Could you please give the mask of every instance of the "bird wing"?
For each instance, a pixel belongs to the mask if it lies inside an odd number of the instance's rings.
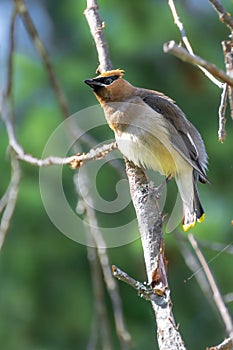
[[[166,120],[168,124],[169,132],[170,136],[170,140],[173,146],[176,150],[190,165],[197,170],[200,175],[199,180],[202,182],[206,182],[207,180],[205,172],[207,161],[207,157],[204,146],[203,142],[199,133],[196,129],[187,119],[184,114],[178,106],[169,98],[164,95],[151,92],[142,96],[141,96],[144,102],[154,110],[159,113],[163,115]],[[202,155],[198,149],[198,145],[200,146]]]

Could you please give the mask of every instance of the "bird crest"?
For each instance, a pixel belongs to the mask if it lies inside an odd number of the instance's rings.
[[[104,72],[99,75],[99,77],[106,77],[115,76],[122,77],[124,74],[124,70],[120,69],[115,69],[117,70],[112,70]]]

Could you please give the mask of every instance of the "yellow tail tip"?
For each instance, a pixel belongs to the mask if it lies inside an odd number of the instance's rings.
[[[193,222],[185,224],[182,225],[182,228],[184,232],[186,232],[190,229],[194,227],[196,223],[196,221]],[[203,213],[201,217],[197,219],[198,224],[199,223],[202,223],[203,222],[205,218],[205,214]]]
[[[182,227],[183,231],[186,232],[190,229],[194,227],[196,222],[195,221],[187,224],[183,224]]]
[[[202,223],[203,222],[205,218],[205,214],[203,213],[201,217],[196,220],[200,223]]]

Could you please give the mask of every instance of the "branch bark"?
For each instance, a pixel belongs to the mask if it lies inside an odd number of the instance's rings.
[[[160,350],[182,350],[186,349],[180,334],[176,326],[172,311],[170,295],[170,291],[168,285],[166,273],[166,261],[164,255],[164,244],[162,230],[162,219],[155,193],[155,189],[149,186],[146,176],[142,170],[131,163],[127,161],[126,164],[126,169],[129,180],[130,190],[132,199],[136,212],[141,238],[143,248],[148,280],[149,284],[154,287],[154,295],[160,294],[163,301],[158,302],[158,299],[151,299],[151,303],[155,313],[157,325],[157,337]]]

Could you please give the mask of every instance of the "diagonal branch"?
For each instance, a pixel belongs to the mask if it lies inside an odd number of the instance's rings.
[[[197,66],[201,66],[203,67],[213,75],[218,78],[224,82],[228,83],[229,85],[233,86],[233,79],[215,65],[207,61],[199,56],[190,54],[186,49],[178,45],[173,40],[164,44],[164,52],[172,54],[182,60]],[[223,84],[221,84],[221,87],[223,87]]]
[[[187,49],[187,51],[191,54],[189,55],[194,55],[194,53],[191,45],[186,34],[186,32],[184,26],[179,17],[173,0],[168,0],[168,4],[171,10],[174,20],[174,22],[177,26],[181,33],[182,40]],[[204,67],[200,65],[197,65],[202,72],[216,85],[221,88],[222,88],[222,83],[217,80],[213,74]]]
[[[231,31],[232,33],[233,29],[233,19],[229,13],[229,12],[226,11],[221,3],[217,0],[209,0],[212,5],[217,12],[219,16],[220,21],[225,23]]]
[[[25,4],[23,0],[14,0],[16,9],[18,13],[22,18],[27,31],[31,38],[45,66],[46,72],[48,73],[48,77],[51,85],[54,91],[61,110],[64,117],[68,117],[69,115],[68,105],[64,94],[56,77],[53,66],[50,60],[49,56],[45,47],[43,43],[40,38],[36,28],[33,22]]]
[[[21,176],[21,171],[19,161],[17,160],[15,155],[13,151],[12,150],[11,157],[11,167],[12,171],[10,184],[8,188],[7,195],[7,202],[4,210],[3,213],[0,224],[0,251],[2,247],[6,236],[6,234],[7,234],[14,211],[18,195],[19,187]]]
[[[28,11],[24,0],[14,0],[17,12],[21,17],[24,23],[26,29],[34,45],[40,56],[45,68],[46,73],[47,73],[50,84],[54,93],[64,119],[69,117],[69,109],[66,97],[62,88],[57,78],[54,67],[47,51],[44,44],[41,40],[39,34],[36,29],[35,25]],[[76,135],[76,137],[81,134],[80,139],[90,147],[96,143],[94,138],[90,135],[83,132],[79,127],[75,125],[72,129],[69,130],[71,134]]]
[[[197,242],[192,234],[191,233],[188,237],[189,241],[191,244],[196,254],[205,273],[206,277],[208,281],[213,294],[213,298],[221,316],[226,328],[226,330],[231,339],[233,339],[233,323],[230,315],[224,303],[223,299],[216,283],[208,265],[201,251],[198,246]]]

